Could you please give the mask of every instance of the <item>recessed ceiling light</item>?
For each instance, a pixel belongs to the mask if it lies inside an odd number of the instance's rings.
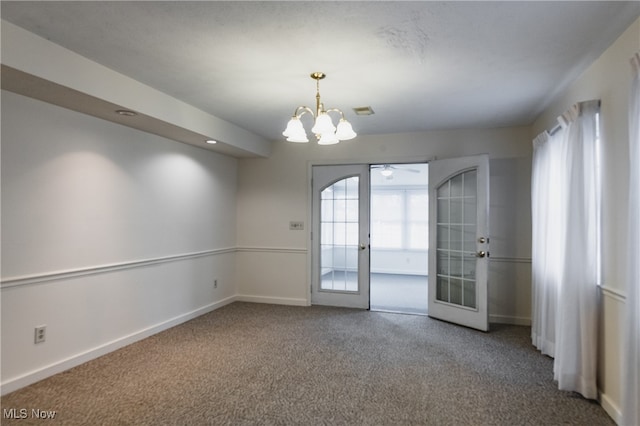
[[[217,142],[218,141],[211,139],[206,140],[206,143],[209,144],[216,144]]]
[[[356,114],[362,116],[373,115],[374,113],[373,109],[369,106],[365,106],[363,107],[354,107],[353,110]]]
[[[136,112],[128,110],[120,109],[122,110],[116,110],[115,112],[120,115],[123,116],[136,116],[137,114]]]

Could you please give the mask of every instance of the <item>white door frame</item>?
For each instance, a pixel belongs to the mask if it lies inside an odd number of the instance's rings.
[[[311,239],[313,187],[312,189],[313,168],[315,166],[343,165],[354,164],[368,165],[375,164],[384,164],[388,163],[392,164],[411,163],[428,163],[438,158],[434,156],[413,156],[399,157],[385,156],[384,158],[376,157],[370,157],[357,160],[359,161],[339,160],[307,160],[307,192],[306,211],[307,209],[306,222],[308,224],[307,239],[307,254],[306,258],[307,262],[307,281],[305,286],[306,294],[306,305],[311,307],[311,297],[313,253],[313,243]]]

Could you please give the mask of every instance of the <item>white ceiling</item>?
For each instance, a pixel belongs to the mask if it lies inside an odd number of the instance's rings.
[[[359,134],[383,134],[436,129],[530,125],[552,98],[596,59],[640,14],[640,2],[186,2],[19,2],[1,1],[1,18],[216,116],[272,140],[282,139],[281,132],[296,106],[315,104],[315,83],[308,75],[320,70],[329,76],[319,85],[325,107],[341,108]],[[350,108],[370,105],[376,113],[367,117],[356,116]]]

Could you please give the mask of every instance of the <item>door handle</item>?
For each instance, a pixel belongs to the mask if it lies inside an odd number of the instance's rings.
[[[484,258],[486,256],[486,252],[484,251],[478,251],[476,254],[476,256],[480,258]]]
[[[359,245],[359,249],[361,250],[365,250],[366,249],[366,245],[362,243]]]

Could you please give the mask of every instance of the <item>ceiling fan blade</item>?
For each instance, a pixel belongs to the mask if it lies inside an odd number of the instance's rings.
[[[391,166],[389,167],[396,170],[405,171],[406,171],[414,173],[420,173],[420,170],[415,169],[411,168],[403,167]]]

